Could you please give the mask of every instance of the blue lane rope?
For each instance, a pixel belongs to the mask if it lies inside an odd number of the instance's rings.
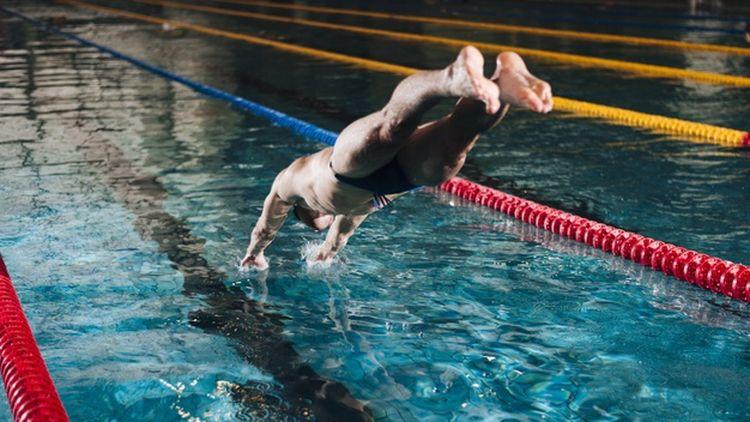
[[[219,89],[192,80],[97,43],[49,25],[1,5],[0,10],[8,14],[21,19],[40,29],[75,41],[81,44],[95,48],[116,58],[130,63],[140,68],[166,79],[174,81],[209,97],[227,102],[240,109],[262,118],[269,120],[278,126],[283,127],[308,139],[330,145],[334,145],[338,135],[335,133],[249,100]]]

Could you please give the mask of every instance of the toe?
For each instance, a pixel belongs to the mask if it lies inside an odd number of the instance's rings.
[[[545,82],[538,79],[534,78],[530,85],[535,93],[541,98],[544,99],[551,96],[551,87]]]
[[[551,87],[548,83],[544,82],[543,83],[543,88],[542,95],[541,97],[545,100],[551,100],[552,98],[552,91]]]
[[[536,82],[532,84],[533,90],[541,101],[543,103],[541,112],[548,113],[552,108],[552,95],[551,86],[547,83],[540,80],[536,80]]]
[[[499,88],[495,83],[485,79],[478,87],[478,95],[481,100],[485,103],[486,107],[486,112],[489,114],[494,114],[499,110],[500,106],[499,97],[500,93]]]
[[[553,100],[551,99],[544,101],[544,107],[543,111],[544,113],[548,113],[552,111],[553,107]]]
[[[531,110],[537,112],[544,112],[544,103],[539,97],[539,96],[530,89],[526,89],[521,95],[520,98],[523,104],[524,105]]]
[[[486,113],[489,115],[493,115],[499,111],[500,107],[500,103],[497,97],[490,97],[486,103]]]

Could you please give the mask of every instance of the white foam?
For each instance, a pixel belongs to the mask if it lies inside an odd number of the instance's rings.
[[[238,274],[246,274],[251,273],[262,272],[268,270],[270,264],[264,268],[260,268],[256,266],[242,266],[241,264],[243,257],[237,256],[234,261],[234,265],[236,269]]]
[[[320,248],[323,244],[323,242],[309,241],[301,246],[300,253],[301,257],[305,262],[309,273],[316,274],[329,273],[343,267],[343,261],[340,253],[332,259],[325,261],[316,260],[315,258]]]

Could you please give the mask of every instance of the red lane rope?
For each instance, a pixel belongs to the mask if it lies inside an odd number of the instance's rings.
[[[479,204],[501,211],[518,219],[545,229],[664,272],[675,277],[734,298],[750,302],[750,271],[748,267],[619,229],[545,206],[458,178],[454,178],[441,185],[442,189]],[[0,10],[29,22],[35,26],[99,50],[164,78],[177,82],[205,95],[225,101],[303,136],[307,139],[334,145],[337,134],[257,103],[204,84],[189,79],[94,42],[49,26],[0,5]],[[750,132],[745,134],[743,142],[750,145]]]
[[[459,178],[454,178],[439,186],[443,190],[472,202],[497,210],[524,222],[604,251],[661,271],[676,278],[733,298],[750,302],[750,268],[744,265],[735,263],[623,230],[546,206]]]
[[[742,145],[746,147],[750,147],[750,132],[746,132],[743,137],[742,140]]]
[[[69,421],[67,416],[32,333],[4,262],[0,255],[0,372],[13,416],[15,421],[37,421],[42,422]]]

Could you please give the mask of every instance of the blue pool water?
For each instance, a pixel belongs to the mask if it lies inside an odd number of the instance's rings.
[[[95,51],[1,15],[0,32],[0,247],[64,403],[73,420],[215,420],[351,418],[339,408],[345,399],[364,404],[373,418],[385,420],[690,419],[750,419],[746,398],[750,388],[750,309],[740,304],[428,189],[404,196],[392,208],[372,216],[354,236],[338,262],[328,268],[310,268],[301,257],[323,239],[290,220],[270,249],[271,269],[267,274],[240,272],[236,267],[272,179],[290,160],[319,148],[259,119]],[[671,242],[736,261],[750,263],[749,155],[742,151],[680,141],[595,121],[515,112],[477,145],[464,172],[467,177],[532,199]],[[188,77],[234,93],[335,131],[386,101],[398,77],[183,31],[170,31],[69,6],[9,2],[11,6],[36,18],[51,18],[63,28]],[[531,61],[532,69],[551,81],[559,95],[747,130],[750,94],[743,89],[627,77],[612,73]],[[146,6],[124,1],[100,1],[106,5],[410,66],[439,68],[449,61],[455,50],[369,38]],[[747,57],[650,49],[317,15],[313,18],[579,53],[726,73],[747,74],[750,62]],[[637,31],[641,35],[738,45],[729,35]],[[463,18],[485,20],[490,1],[450,5],[450,13]],[[424,4],[399,5],[384,4],[388,10],[429,15],[448,13]],[[329,385],[330,401],[310,396],[318,385]],[[517,15],[530,6],[504,2]],[[537,24],[532,19],[516,17],[515,23]],[[10,416],[4,401],[0,407],[4,420]]]

